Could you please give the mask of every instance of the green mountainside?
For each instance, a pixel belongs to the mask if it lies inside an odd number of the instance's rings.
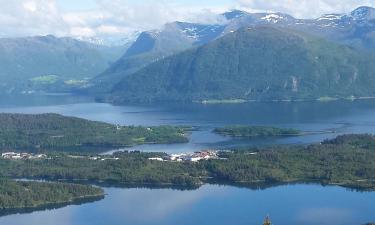
[[[360,52],[349,47],[333,43],[327,40],[291,30],[263,26],[255,28],[247,28],[234,32],[204,46],[186,51],[159,61],[130,76],[125,77],[120,83],[115,86],[108,100],[119,103],[128,102],[183,101],[223,100],[230,99],[259,100],[313,100],[329,97],[341,98],[371,96],[375,96],[375,66],[372,62],[374,57],[368,53]]]
[[[91,93],[108,93],[113,87],[117,83],[123,78],[154,62],[174,54],[179,53],[190,48],[207,43],[218,36],[222,29],[221,25],[208,25],[180,22],[167,23],[161,30],[146,31],[140,34],[137,40],[116,63],[112,65],[106,70],[93,79],[88,90]]]
[[[122,55],[126,47],[112,47],[100,46],[76,40],[72,38],[58,38],[50,35],[48,36],[25,37],[17,38],[0,38],[0,93],[6,93],[10,94],[50,89],[57,92],[56,87],[69,86],[76,86],[79,82],[82,86],[88,80],[106,69]],[[47,84],[42,78],[54,77],[54,80],[49,79]]]

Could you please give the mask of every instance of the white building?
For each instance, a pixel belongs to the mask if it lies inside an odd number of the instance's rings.
[[[155,158],[149,158],[149,160],[156,161],[164,161],[163,158],[157,157],[153,157]]]

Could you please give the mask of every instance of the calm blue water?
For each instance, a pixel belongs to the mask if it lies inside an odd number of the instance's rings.
[[[375,192],[369,193],[354,192],[338,187],[324,187],[317,185],[297,185],[276,187],[263,190],[254,190],[225,186],[207,185],[195,191],[181,191],[165,189],[127,189],[109,188],[105,189],[107,195],[104,200],[79,206],[70,206],[55,210],[49,210],[25,214],[0,217],[0,225],[201,225],[260,225],[264,216],[270,214],[275,225],[359,225],[370,221],[375,222]],[[337,102],[319,103],[315,102],[301,103],[255,103],[236,105],[196,105],[118,106],[96,103],[87,98],[72,96],[39,96],[41,97],[0,98],[0,112],[37,113],[51,112],[118,124],[151,126],[164,124],[197,126],[199,130],[192,133],[190,143],[173,145],[150,145],[138,146],[132,149],[148,151],[182,152],[210,148],[238,148],[253,145],[294,144],[318,142],[345,133],[375,133],[375,101]],[[247,140],[236,140],[212,134],[211,130],[216,127],[234,124],[265,125],[296,128],[305,131],[334,131],[334,133],[283,138],[263,138]]]
[[[190,142],[186,144],[170,145],[147,145],[130,148],[132,150],[173,152],[187,152],[211,148],[239,148],[254,145],[303,144],[317,142],[346,133],[375,133],[375,100],[362,101],[320,102],[276,103],[255,103],[232,105],[201,105],[197,104],[181,105],[131,106],[115,106],[108,104],[95,103],[91,100],[83,97],[69,96],[43,96],[35,97],[30,96],[19,98],[0,98],[0,112],[39,113],[52,112],[70,116],[75,116],[88,119],[126,125],[138,125],[149,126],[166,124],[173,125],[190,125],[197,126],[199,130],[192,133]],[[303,131],[324,132],[336,132],[296,137],[240,139],[236,140],[214,134],[210,131],[216,127],[236,124],[261,125],[296,128]]]
[[[109,188],[105,190],[108,195],[103,201],[77,206],[69,206],[61,209],[8,216],[0,218],[0,224],[11,225],[151,225],[260,225],[265,215],[270,214],[275,225],[360,225],[369,221],[375,221],[375,193],[366,193],[354,192],[338,187],[325,187],[314,185],[298,185],[277,187],[264,190],[255,190],[225,186],[207,185],[197,190],[191,191],[181,191],[165,189],[127,189]]]

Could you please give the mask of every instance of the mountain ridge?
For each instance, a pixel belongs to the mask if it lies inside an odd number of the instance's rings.
[[[201,47],[194,48],[151,64],[138,72],[125,78],[113,88],[109,101],[118,103],[133,102],[185,101],[189,102],[193,101],[237,99],[262,101],[263,100],[315,100],[326,96],[347,98],[354,96],[375,95],[373,87],[375,80],[374,72],[375,68],[367,57],[374,59],[373,55],[368,55],[343,45],[336,44],[330,41],[298,31],[284,29],[267,26],[252,28],[246,28],[227,35],[215,41]]]
[[[340,14],[327,14],[315,19],[298,19],[283,13],[250,13],[245,11],[233,10],[220,15],[224,18],[228,20],[224,23],[218,24],[199,25],[208,30],[213,27],[217,28],[211,33],[206,35],[204,41],[188,38],[195,35],[185,35],[189,32],[184,30],[179,24],[183,24],[191,30],[198,30],[197,24],[176,22],[168,24],[160,30],[148,31],[143,32],[138,39],[121,58],[108,69],[93,79],[92,86],[92,91],[95,95],[98,92],[106,94],[122,79],[157,61],[162,60],[167,57],[179,53],[188,49],[207,44],[219,38],[243,28],[250,27],[264,26],[267,25],[300,31],[328,39],[335,42],[355,47],[362,50],[375,51],[375,21],[371,20],[372,13],[375,9],[370,7],[359,7],[350,13]],[[133,51],[136,49],[141,51]]]
[[[63,80],[87,80],[95,76],[99,71],[103,71],[121,55],[124,49],[120,48],[114,48],[99,46],[77,40],[73,38],[65,37],[59,38],[52,35],[45,36],[22,37],[16,38],[0,38],[0,65],[1,69],[0,73],[1,89],[1,93],[18,93],[26,91],[34,91],[30,80],[37,77],[53,75],[59,77]]]

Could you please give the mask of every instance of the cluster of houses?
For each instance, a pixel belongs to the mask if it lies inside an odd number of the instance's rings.
[[[2,153],[1,156],[4,159],[19,160],[36,159],[43,159],[47,158],[47,155],[43,154],[38,154],[24,153],[8,152],[4,152],[6,153]]]
[[[114,160],[119,160],[119,158],[114,157],[98,156],[89,156],[73,155],[68,155],[69,158],[76,159],[87,159],[95,161],[99,161]]]
[[[171,161],[180,162],[187,161],[194,162],[198,162],[202,160],[217,159],[219,158],[217,153],[219,152],[215,151],[200,151],[198,152],[191,153],[171,154],[163,157],[159,157],[149,158],[149,160],[162,161]]]

